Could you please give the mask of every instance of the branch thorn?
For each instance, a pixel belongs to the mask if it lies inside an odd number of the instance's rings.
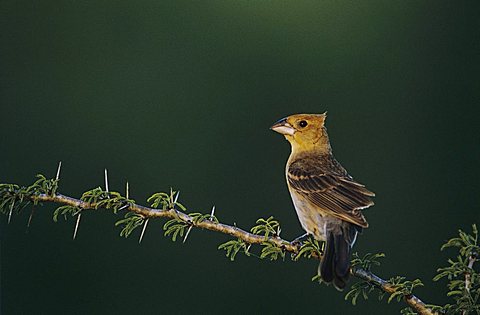
[[[14,203],[12,203],[11,207],[10,205],[10,210],[8,216],[8,224],[10,224],[12,214],[13,210]]]
[[[109,192],[108,177],[108,172],[106,168],[105,169],[104,173],[105,181],[105,188],[106,192]]]
[[[62,164],[62,161],[59,161],[59,162],[56,175],[56,180],[58,181],[60,177],[60,173]]]
[[[175,198],[173,202],[175,204],[177,201],[179,197],[180,193],[180,192],[179,190],[176,194]]]
[[[193,225],[190,225],[190,226],[187,231],[187,233],[186,233],[184,238],[183,243],[185,243],[187,239],[189,234],[190,234],[190,232],[193,227]]]
[[[35,207],[32,207],[32,210],[28,220],[27,227],[27,231],[25,232],[28,232],[28,230],[31,224],[35,210]]]
[[[210,216],[209,220],[212,221],[215,213],[215,204],[212,208],[210,215]]]
[[[149,218],[147,218],[144,223],[144,224],[139,240],[139,245],[142,242],[144,234],[146,230],[149,220]]]
[[[76,222],[73,236],[73,240],[77,239],[76,238],[77,233],[79,226],[80,221],[82,212],[79,212],[77,216],[77,218]]]

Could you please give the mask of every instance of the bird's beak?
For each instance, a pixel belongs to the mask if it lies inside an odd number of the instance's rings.
[[[293,136],[296,130],[288,123],[286,118],[283,118],[270,127],[270,129],[274,131],[284,135],[288,135]]]

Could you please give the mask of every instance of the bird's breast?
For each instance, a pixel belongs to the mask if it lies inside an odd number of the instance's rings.
[[[312,206],[308,201],[296,192],[291,190],[290,192],[291,196],[297,215],[302,226],[304,230],[308,233],[312,235],[318,240],[326,240],[325,228],[329,218],[324,216],[321,211]]]

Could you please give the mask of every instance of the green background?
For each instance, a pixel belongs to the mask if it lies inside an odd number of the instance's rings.
[[[0,182],[31,184],[37,172],[53,178],[59,160],[63,162],[60,192],[77,197],[86,190],[103,185],[103,170],[108,167],[111,189],[122,191],[128,179],[133,198],[142,205],[150,194],[173,187],[181,190],[180,201],[192,211],[209,212],[213,204],[220,221],[249,229],[257,218],[273,215],[282,223],[282,236],[291,240],[302,233],[285,184],[284,168],[290,145],[268,127],[278,119],[297,112],[328,112],[327,125],[336,158],[349,170],[350,174],[377,194],[376,205],[364,212],[371,226],[358,240],[355,249],[361,253],[385,252],[387,257],[377,273],[386,278],[396,275],[422,279],[427,285],[416,292],[429,303],[446,304],[445,283],[431,283],[437,267],[445,265],[448,254],[438,251],[443,241],[479,220],[479,127],[480,73],[479,7],[477,1],[191,1],[16,1],[0,1],[0,116]],[[163,238],[162,222],[150,222],[143,243],[138,246],[138,233],[124,241],[113,223],[119,218],[104,211],[84,213],[76,241],[71,240],[75,220],[52,223],[53,205],[38,208],[27,234],[26,230],[29,208],[8,225],[6,217],[0,218],[1,250],[1,314],[81,314],[250,313],[395,314],[403,305],[367,300],[354,307],[332,288],[309,281],[317,269],[317,261],[261,261],[253,257],[240,257],[232,264],[217,247],[229,237],[215,233],[193,229],[186,244]]]

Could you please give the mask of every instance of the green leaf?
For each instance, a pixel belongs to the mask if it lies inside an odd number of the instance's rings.
[[[62,206],[57,208],[54,212],[53,216],[53,220],[54,222],[58,222],[58,217],[59,215],[63,215],[65,220],[67,220],[67,216],[69,213],[72,217],[78,214],[81,210],[81,208],[76,207],[67,205],[66,206]]]
[[[280,257],[283,259],[285,258],[285,250],[274,243],[270,242],[263,242],[262,245],[263,246],[260,257],[262,259],[266,258],[270,258],[271,261],[276,260]]]
[[[319,241],[310,237],[305,241],[303,242],[297,254],[293,255],[292,258],[295,262],[296,261],[302,257],[310,258],[313,256],[317,257],[321,257],[322,256],[322,252],[321,247],[323,244],[323,242],[319,243]]]
[[[384,258],[386,254],[382,253],[373,253],[375,254],[369,253],[365,254],[363,257],[359,257],[358,253],[354,253],[352,256],[353,258],[351,264],[352,268],[357,267],[359,267],[367,271],[370,271],[373,266],[377,266],[381,265],[379,259]]]
[[[237,254],[241,251],[248,256],[250,256],[250,253],[248,252],[249,246],[246,242],[239,238],[239,239],[235,240],[231,240],[219,245],[218,249],[224,249],[226,252],[226,256],[232,261],[234,261]]]
[[[257,225],[256,225],[250,229],[253,234],[260,235],[264,235],[265,237],[265,241],[270,236],[277,236],[279,235],[281,231],[279,222],[273,218],[273,216],[268,217],[270,218],[265,219],[261,218],[256,221]]]
[[[177,241],[176,240],[178,236],[183,237],[185,234],[186,229],[189,225],[188,223],[179,218],[175,218],[168,221],[164,224],[163,229],[165,231],[164,236],[169,236],[170,235],[173,241]]]
[[[145,223],[145,219],[142,215],[132,212],[127,212],[125,215],[124,219],[119,220],[115,224],[115,226],[123,226],[120,235],[126,238],[137,228]]]

